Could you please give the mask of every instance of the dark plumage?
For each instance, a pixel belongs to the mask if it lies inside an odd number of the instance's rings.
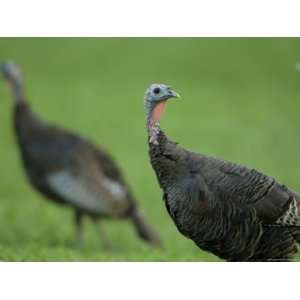
[[[179,231],[185,236],[193,240],[201,249],[211,252],[221,258],[230,261],[254,261],[277,260],[289,260],[297,251],[297,244],[300,240],[300,199],[299,195],[280,184],[273,179],[255,170],[201,154],[197,154],[184,149],[168,139],[160,128],[158,123],[167,99],[178,96],[175,92],[165,85],[153,84],[147,90],[145,96],[145,103],[149,141],[149,152],[151,163],[163,192],[163,197],[168,211]],[[157,88],[161,90],[157,94]]]
[[[14,119],[15,130],[25,170],[31,183],[35,188],[49,199],[62,204],[69,204],[75,210],[75,221],[77,229],[77,240],[81,241],[81,231],[82,217],[87,214],[94,220],[105,218],[125,218],[132,221],[139,236],[144,240],[155,245],[159,245],[159,238],[147,223],[142,215],[134,198],[120,170],[107,152],[83,138],[68,131],[44,122],[32,112],[24,96],[22,79],[19,69],[12,63],[5,63],[0,65],[1,72],[10,85],[15,98]]]

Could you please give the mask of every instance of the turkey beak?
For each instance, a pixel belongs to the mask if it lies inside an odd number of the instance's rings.
[[[181,98],[179,94],[176,92],[172,90],[170,90],[169,98],[179,98],[177,99]]]

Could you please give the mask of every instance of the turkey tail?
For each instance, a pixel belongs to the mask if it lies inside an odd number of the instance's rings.
[[[134,209],[130,215],[132,221],[139,237],[145,241],[157,247],[161,247],[161,241],[158,235],[154,231],[148,223],[140,210],[136,208],[137,209]]]

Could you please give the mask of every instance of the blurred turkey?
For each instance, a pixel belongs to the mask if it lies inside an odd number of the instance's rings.
[[[144,101],[149,141],[149,152],[151,163],[163,192],[166,207],[178,230],[185,236],[191,239],[202,249],[210,252],[223,259],[230,261],[247,261],[290,260],[297,251],[297,244],[300,240],[300,197],[296,193],[277,182],[272,178],[251,169],[201,154],[197,154],[186,150],[169,140],[159,126],[159,121],[168,99],[177,98],[178,94],[168,86],[161,84],[152,84],[146,91]]]
[[[62,204],[69,204],[74,210],[78,244],[82,239],[81,227],[83,216],[88,215],[95,221],[102,218],[122,218],[131,220],[140,238],[153,245],[159,245],[159,238],[145,220],[120,170],[107,152],[81,137],[61,128],[50,125],[39,118],[32,112],[26,100],[23,89],[23,81],[19,68],[13,63],[0,63],[0,72],[9,84],[15,100],[14,115],[14,126],[25,170],[32,185],[47,198]],[[98,222],[97,223],[104,242],[108,245],[108,241]]]

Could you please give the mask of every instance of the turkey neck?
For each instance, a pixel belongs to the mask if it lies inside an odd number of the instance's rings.
[[[161,187],[164,188],[176,180],[178,172],[177,173],[178,164],[176,163],[179,157],[178,152],[179,148],[177,147],[175,143],[169,140],[161,129],[160,126],[159,120],[164,111],[165,101],[159,103],[154,105],[146,101],[145,100],[146,120],[146,124],[148,136],[149,154],[151,163]]]
[[[165,104],[165,100],[164,103],[162,100],[162,102],[155,105],[151,103],[146,102],[145,104],[146,116],[146,125],[148,134],[148,138],[149,142],[157,145],[158,143],[158,135],[160,131],[160,127],[159,120],[163,112]]]
[[[152,143],[148,140],[149,147],[149,151],[150,161],[153,168],[155,172],[160,185],[164,190],[177,181],[184,170],[182,162],[182,158],[185,157],[185,152],[183,148],[178,147],[176,143],[168,139],[164,132],[160,129],[157,135],[157,143]]]
[[[24,100],[21,101],[16,103],[14,109],[14,126],[18,141],[22,143],[26,141],[26,140],[30,140],[33,136],[45,128],[45,126],[41,120],[32,112],[28,103]]]
[[[37,129],[41,127],[42,123],[35,115],[31,110],[29,104],[27,103],[24,91],[23,80],[21,77],[12,77],[7,81],[12,93],[14,100],[15,105],[14,106],[14,125],[17,137],[19,141],[23,141],[30,137],[32,133],[37,131]]]
[[[9,80],[8,83],[10,87],[16,104],[20,103],[25,102],[24,91],[22,79],[18,78],[19,79],[15,78]]]

